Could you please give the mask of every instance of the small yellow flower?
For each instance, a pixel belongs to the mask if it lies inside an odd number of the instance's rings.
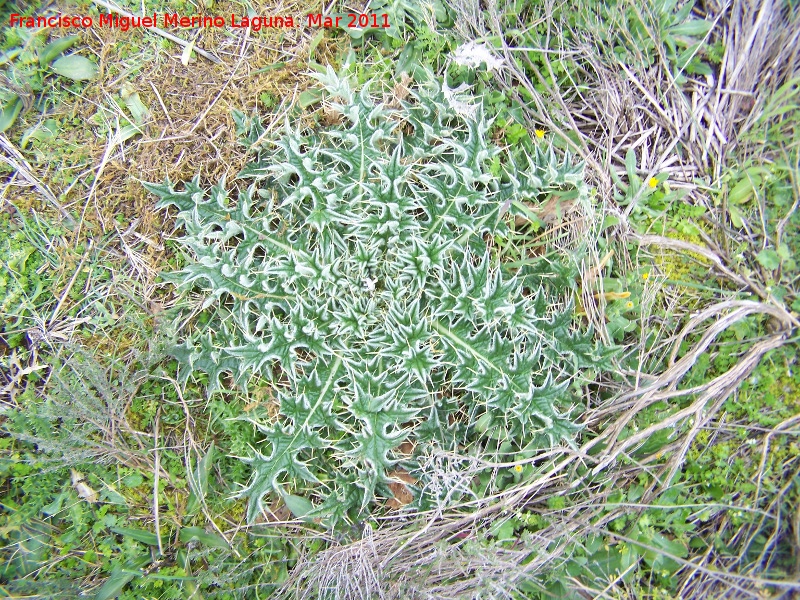
[[[515,465],[513,468],[513,469],[516,473],[520,473],[523,471],[523,467],[520,465]]]
[[[536,129],[535,132],[536,137],[540,139],[543,139],[545,135],[545,130],[541,129]]]
[[[633,308],[634,304],[632,301],[628,301],[625,306],[626,306],[627,309],[629,309]]]
[[[645,282],[646,281],[648,280],[650,276],[649,272],[646,272],[642,274],[642,278]]]
[[[648,181],[648,186],[651,188],[655,188],[659,185],[659,181],[654,177],[651,177]]]

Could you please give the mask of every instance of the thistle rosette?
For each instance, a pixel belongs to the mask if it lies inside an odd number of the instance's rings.
[[[237,114],[238,127],[258,150],[254,161],[242,171],[237,201],[231,201],[224,182],[205,192],[196,179],[177,192],[171,184],[146,186],[161,198],[160,207],[176,206],[184,244],[195,260],[172,277],[185,290],[201,290],[216,317],[175,346],[182,382],[197,370],[207,374],[211,392],[220,388],[223,374],[245,387],[254,377],[271,382],[280,406],[280,415],[269,423],[257,422],[264,444],[245,460],[252,466],[252,478],[241,494],[249,498],[248,520],[255,521],[269,492],[284,494],[306,488],[318,503],[313,513],[335,522],[357,518],[378,497],[391,497],[390,474],[399,464],[414,472],[414,454],[399,452],[404,441],[454,450],[461,444],[500,434],[518,448],[570,443],[578,427],[557,407],[578,370],[602,359],[589,334],[572,331],[570,311],[552,314],[542,293],[528,294],[519,279],[503,272],[486,241],[506,230],[501,208],[521,202],[535,202],[553,188],[572,187],[585,196],[580,167],[557,161],[552,151],[537,151],[522,168],[499,175],[489,168],[500,150],[487,141],[490,124],[479,110],[473,119],[455,115],[437,83],[429,82],[398,107],[375,101],[367,85],[355,92],[349,80],[330,70],[317,78],[323,83],[330,109],[340,116],[340,123],[320,131],[300,131],[288,123],[281,137],[264,145],[261,124]]]

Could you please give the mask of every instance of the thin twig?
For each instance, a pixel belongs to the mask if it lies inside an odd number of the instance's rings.
[[[158,90],[155,85],[152,81],[149,82],[166,117],[170,124],[170,125],[174,127],[174,122],[173,122],[169,113]]]

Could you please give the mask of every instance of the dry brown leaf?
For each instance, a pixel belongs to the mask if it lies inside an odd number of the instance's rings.
[[[398,451],[403,454],[408,455],[412,455],[415,447],[415,445],[412,441],[407,440],[403,442],[398,446]]]
[[[71,468],[71,482],[79,497],[91,503],[96,503],[98,500],[97,492],[90,487],[84,480],[83,474]]]
[[[283,522],[292,520],[293,516],[290,510],[282,500],[283,499],[278,499],[270,504],[266,511],[267,515],[267,522]]]
[[[405,484],[413,485],[416,484],[416,479],[411,476],[408,472],[402,469],[398,469],[388,474],[389,477],[395,480],[388,484],[388,486],[395,498],[388,499],[387,506],[392,509],[398,509],[412,502],[413,496]]]

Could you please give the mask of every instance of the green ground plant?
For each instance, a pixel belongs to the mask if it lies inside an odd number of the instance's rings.
[[[5,38],[2,43],[3,53],[0,57],[1,76],[4,84],[0,93],[0,101],[2,108],[0,115],[0,133],[8,130],[16,121],[23,108],[35,106],[42,113],[47,112],[48,108],[47,104],[52,101],[53,92],[48,83],[48,76],[51,80],[56,74],[76,82],[80,82],[94,78],[97,73],[97,66],[87,58],[77,53],[72,53],[62,56],[78,42],[79,37],[74,35],[56,38],[46,44],[47,36],[42,34],[43,30],[37,31],[24,28],[4,28]],[[23,135],[23,148],[26,140],[37,135],[43,135],[42,131],[30,130]]]
[[[37,249],[44,242],[61,234],[58,229],[53,229],[33,218],[21,227],[11,223],[11,219],[6,215],[2,224],[7,234],[0,245],[0,259],[3,269],[0,279],[0,287],[3,297],[0,313],[4,315],[2,332],[5,344],[10,348],[15,348],[21,345],[27,328],[34,324],[31,318],[44,303],[47,293],[40,269],[49,262]]]
[[[228,498],[237,490],[233,482],[246,476],[239,461],[228,457],[253,440],[251,428],[227,419],[244,405],[235,398],[209,407],[208,419],[192,419],[192,433],[199,435],[207,427],[211,446],[194,450],[188,473],[178,443],[185,434],[187,405],[175,384],[160,378],[158,353],[113,361],[109,366],[98,363],[87,348],[74,345],[61,348],[38,364],[44,373],[54,372],[44,392],[38,392],[32,383],[14,401],[26,410],[4,410],[1,467],[3,512],[0,517],[3,563],[0,579],[4,593],[61,597],[91,590],[95,598],[182,598],[201,591],[208,597],[231,598],[274,589],[286,576],[298,553],[280,537],[265,532],[256,537],[225,535],[218,524],[208,527],[209,520],[227,525],[219,516],[237,513]],[[156,498],[160,537],[147,524]],[[154,441],[146,431],[157,433],[165,446],[154,462]],[[189,388],[185,392],[192,397],[203,392]]]
[[[367,86],[357,93],[346,78],[329,71],[320,78],[341,124],[318,134],[290,130],[272,146],[258,146],[258,156],[240,175],[250,181],[233,205],[223,183],[206,193],[194,182],[177,192],[171,184],[146,186],[162,198],[161,206],[176,206],[194,262],[171,277],[185,289],[199,288],[207,297],[203,308],[213,308],[213,317],[175,349],[184,382],[195,372],[207,372],[210,391],[218,390],[228,378],[243,386],[258,378],[274,386],[282,417],[277,422],[252,419],[262,433],[264,450],[247,459],[254,475],[242,494],[249,497],[248,521],[257,520],[268,492],[278,492],[297,516],[322,519],[329,524],[363,519],[375,498],[391,498],[392,472],[402,467],[419,483],[413,487],[420,509],[435,500],[424,494],[430,476],[419,468],[416,457],[432,450],[484,445],[487,438],[504,441],[504,452],[530,452],[572,439],[577,428],[567,414],[572,406],[566,387],[584,368],[603,368],[608,352],[593,345],[590,333],[571,332],[569,313],[548,308],[545,289],[528,298],[518,280],[503,274],[489,252],[485,236],[505,236],[504,210],[514,215],[523,201],[534,202],[553,190],[574,189],[581,193],[580,169],[539,150],[526,165],[498,176],[487,169],[500,150],[486,142],[487,123],[479,111],[464,117],[455,113],[464,103],[446,96],[432,78],[397,108],[374,102]],[[263,144],[260,124],[239,118],[251,144]],[[413,454],[398,449],[407,440],[415,449]]]

